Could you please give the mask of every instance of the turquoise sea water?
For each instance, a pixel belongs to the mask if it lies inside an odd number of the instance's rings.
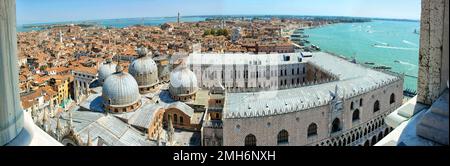
[[[313,29],[306,29],[304,33],[310,36],[308,40],[313,44],[317,45],[324,51],[330,52],[350,58],[354,56],[359,63],[369,62],[373,62],[377,65],[383,65],[392,67],[392,71],[399,73],[405,73],[405,80],[404,89],[411,89],[416,90],[417,86],[419,43],[419,35],[414,33],[415,30],[419,31],[419,22],[393,21],[374,21],[363,23],[350,23],[336,24]]]

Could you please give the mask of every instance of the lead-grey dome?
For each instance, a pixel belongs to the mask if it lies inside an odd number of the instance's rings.
[[[109,58],[106,62],[101,65],[98,71],[98,79],[100,84],[103,84],[107,77],[113,74],[116,70],[116,64],[112,63],[112,62]]]
[[[104,101],[105,106],[117,107],[124,107],[135,104],[140,100],[140,96],[137,81],[129,74],[124,72],[118,71],[113,74],[106,79],[103,85],[102,94]]]
[[[190,70],[186,67],[180,67],[180,68],[173,71],[170,76],[170,83],[169,92],[170,92],[172,96],[179,97],[189,96],[194,94],[198,91],[198,87],[196,75]]]
[[[144,49],[140,49],[138,52],[140,57],[132,62],[129,67],[129,72],[136,80],[138,84],[140,89],[149,87],[153,86],[159,82],[158,79],[158,68],[154,60],[150,57],[147,49],[146,48]]]

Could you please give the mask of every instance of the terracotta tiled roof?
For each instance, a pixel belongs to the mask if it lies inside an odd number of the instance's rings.
[[[92,75],[96,75],[98,72],[96,68],[92,67],[86,67],[79,65],[81,66],[74,67],[74,71],[85,73],[92,74]]]
[[[36,75],[34,79],[34,82],[38,84],[42,84],[49,80],[51,78],[47,76],[40,77],[42,76],[40,76]]]

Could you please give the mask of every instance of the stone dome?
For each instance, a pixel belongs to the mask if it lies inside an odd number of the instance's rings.
[[[128,112],[132,111],[139,106],[140,102],[140,95],[137,82],[130,74],[123,72],[120,66],[118,66],[117,72],[108,77],[103,84],[102,95],[104,102],[105,109],[114,112]]]
[[[173,98],[177,100],[181,100],[183,101],[190,100],[195,98],[195,95],[198,90],[198,85],[196,75],[188,68],[184,66],[185,67],[180,67],[172,72],[170,76],[170,82],[169,91]]]
[[[140,92],[143,93],[147,92],[152,88],[159,82],[158,77],[158,68],[155,62],[149,55],[148,50],[144,49],[146,51],[138,51],[139,55],[139,58],[135,60],[130,64],[129,69],[128,69],[130,74],[134,77],[138,84]]]
[[[111,75],[116,71],[116,67],[117,65],[113,63],[111,59],[108,59],[106,62],[101,65],[98,71],[98,80],[100,84],[103,84],[107,77]]]

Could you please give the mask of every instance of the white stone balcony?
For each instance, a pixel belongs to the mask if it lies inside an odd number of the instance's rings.
[[[448,117],[448,90],[436,101],[435,101],[431,107],[420,104],[416,102],[416,97],[407,102],[401,107],[385,118],[387,124],[395,129],[389,134],[374,146],[440,146],[445,144],[445,141],[448,145],[449,124]]]

